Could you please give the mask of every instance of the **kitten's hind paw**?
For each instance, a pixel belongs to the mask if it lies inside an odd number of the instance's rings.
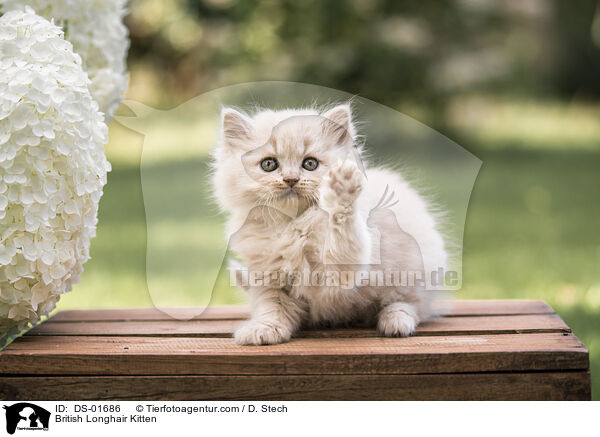
[[[382,335],[391,337],[396,336],[406,337],[411,335],[414,333],[419,322],[419,318],[415,310],[413,305],[397,302],[384,307],[379,314],[377,328]]]
[[[264,345],[277,344],[289,341],[292,333],[291,330],[284,326],[267,322],[250,320],[239,327],[234,334],[234,339],[237,344],[242,345]]]

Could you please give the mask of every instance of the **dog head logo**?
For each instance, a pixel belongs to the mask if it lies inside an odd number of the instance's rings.
[[[14,434],[17,429],[22,430],[48,430],[51,413],[43,408],[31,403],[18,403],[10,406],[4,406],[6,417],[6,429],[9,434]]]

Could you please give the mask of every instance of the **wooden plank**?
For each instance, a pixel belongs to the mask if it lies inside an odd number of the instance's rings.
[[[240,320],[206,320],[174,321],[161,321],[91,322],[77,322],[65,323],[48,321],[31,330],[27,335],[116,336],[158,336],[181,337],[230,337],[233,331],[241,322]],[[416,336],[443,335],[477,335],[546,332],[570,332],[570,328],[565,323],[557,314],[498,316],[446,317],[423,323],[417,329]],[[377,337],[378,335],[374,329],[329,329],[325,330],[304,330],[297,336],[314,338],[329,337]]]
[[[54,322],[101,321],[166,320],[180,319],[187,320],[193,318],[200,320],[238,319],[247,319],[249,314],[247,307],[239,306],[220,307],[216,306],[204,309],[192,308],[167,308],[164,312],[154,308],[105,309],[83,310],[72,310],[60,311],[50,319]],[[555,312],[543,301],[527,300],[458,300],[456,301],[444,301],[439,303],[440,315],[449,316],[474,316],[483,315],[548,314]]]
[[[231,339],[213,338],[30,336],[21,337],[0,352],[0,368],[3,374],[59,375],[189,375],[210,374],[217,375],[254,374],[258,375],[311,374],[403,374],[514,371],[589,370],[589,353],[581,342],[571,333],[518,334],[447,337],[443,336],[396,338],[301,338],[281,345],[248,347],[235,345]]]
[[[106,321],[104,322],[121,321],[160,321],[158,320],[171,321],[174,319],[187,320],[191,319],[202,320],[213,320],[232,319],[239,320],[248,318],[249,314],[248,308],[244,306],[213,306],[205,308],[196,308],[192,307],[184,308],[166,308],[162,311],[156,308],[134,308],[100,309],[66,310],[58,312],[49,319],[53,322]]]
[[[437,304],[441,312],[440,315],[461,316],[471,316],[488,315],[492,316],[503,315],[508,315],[545,314],[556,313],[547,303],[539,300],[455,300],[453,301],[441,301]]]
[[[40,377],[5,377],[0,379],[0,399],[75,400],[265,400],[557,400],[590,400],[590,373],[585,371],[554,372],[415,375],[327,375],[317,378],[313,376],[167,376],[66,377],[62,376]]]

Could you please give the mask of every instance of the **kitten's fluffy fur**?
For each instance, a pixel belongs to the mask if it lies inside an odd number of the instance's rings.
[[[431,271],[446,265],[444,242],[426,202],[399,174],[382,168],[368,168],[362,172],[350,105],[339,105],[328,111],[304,110],[262,111],[250,116],[229,108],[222,110],[221,140],[214,154],[214,194],[222,209],[228,213],[227,232],[231,249],[249,271],[276,272],[284,276],[298,271],[342,271],[366,269],[417,270]],[[245,345],[273,344],[288,341],[301,326],[333,325],[359,323],[376,325],[380,333],[387,336],[407,336],[412,334],[420,322],[429,316],[430,294],[420,285],[392,286],[363,285],[348,289],[335,284],[300,284],[245,287],[251,298],[251,319],[236,330],[234,337],[237,343]],[[267,172],[260,167],[264,158],[275,158],[280,166],[275,171]],[[304,170],[302,163],[306,157],[316,158],[320,165],[313,171]],[[393,192],[398,203],[388,208],[381,206],[382,198]],[[291,178],[299,180],[292,189],[283,180]]]

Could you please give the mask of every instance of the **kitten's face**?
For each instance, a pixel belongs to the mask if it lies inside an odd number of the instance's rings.
[[[223,110],[222,144],[216,155],[215,193],[226,209],[262,204],[277,207],[285,203],[301,200],[308,204],[317,202],[321,183],[331,165],[351,153],[353,142],[353,131],[349,106],[343,105],[322,114],[312,111],[265,111],[250,118],[230,109]],[[245,174],[241,175],[239,162]]]
[[[310,201],[316,201],[320,184],[332,161],[338,154],[335,145],[330,144],[331,139],[322,134],[321,124],[322,120],[320,116],[303,115],[305,116],[294,116],[283,121],[273,128],[272,132],[265,144],[255,149],[245,153],[242,157],[242,162],[247,173],[252,179],[258,183],[258,191],[269,203],[291,197],[300,196]]]

